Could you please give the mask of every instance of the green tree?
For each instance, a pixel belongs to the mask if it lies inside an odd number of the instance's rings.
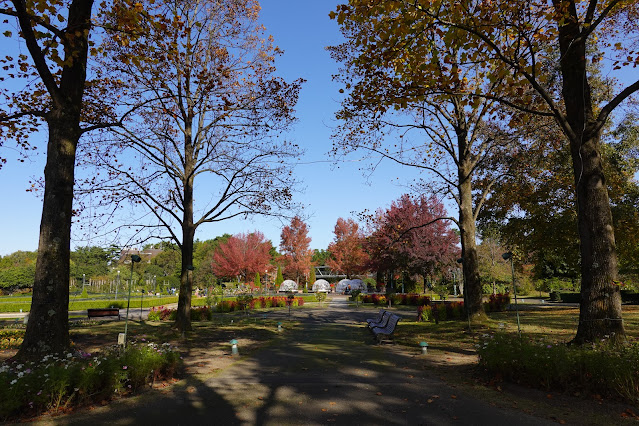
[[[482,93],[488,98],[524,112],[552,118],[568,145],[572,162],[573,189],[576,195],[578,232],[580,244],[581,295],[580,318],[574,342],[580,344],[597,341],[608,337],[615,341],[623,341],[625,334],[622,318],[619,287],[614,284],[619,274],[613,223],[602,154],[601,135],[612,113],[639,89],[639,80],[621,85],[605,99],[594,98],[592,90],[593,82],[590,64],[605,61],[612,73],[627,65],[637,65],[639,58],[634,53],[634,39],[638,32],[637,2],[589,0],[583,3],[572,0],[555,0],[550,5],[531,0],[478,2],[450,0],[415,2],[406,1],[388,2],[381,0],[351,0],[348,6],[341,6],[338,19],[344,20],[356,5],[358,16],[365,16],[381,10],[398,18],[395,26],[377,29],[381,35],[415,29],[419,26],[437,32],[446,44],[463,38],[468,53],[462,62],[491,64],[493,71],[490,78],[500,83],[490,92]]]
[[[315,283],[316,279],[315,267],[313,266],[311,266],[309,274],[309,285],[311,286]]]
[[[465,305],[472,317],[485,318],[476,245],[476,219],[495,182],[479,179],[480,170],[489,164],[499,170],[490,176],[495,181],[509,171],[511,154],[516,138],[504,124],[508,115],[489,97],[481,97],[485,93],[491,93],[501,80],[493,80],[494,68],[486,61],[468,62],[471,53],[461,31],[440,34],[406,2],[354,0],[340,6],[331,17],[337,18],[347,42],[331,48],[332,57],[345,65],[337,77],[348,94],[336,116],[342,123],[334,134],[334,153],[338,156],[361,152],[371,160],[372,169],[383,160],[416,170],[424,176],[417,189],[423,193],[437,192],[446,195],[458,205],[457,217],[446,217],[459,227],[464,273],[466,278]]]
[[[77,280],[82,280],[84,274],[87,279],[108,275],[109,269],[110,255],[109,251],[97,246],[77,247],[70,255],[71,259],[74,263],[74,267],[71,272],[71,276]]]
[[[276,278],[274,284],[276,289],[279,289],[279,286],[283,283],[284,279],[282,273],[281,267],[279,266],[278,265]]]
[[[256,273],[253,284],[255,288],[260,288],[262,287],[261,282],[261,278],[259,273],[260,272]]]

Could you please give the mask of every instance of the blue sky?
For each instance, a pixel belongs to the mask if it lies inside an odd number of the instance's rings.
[[[312,248],[325,249],[333,238],[333,229],[339,217],[353,217],[353,213],[387,206],[406,191],[405,186],[410,180],[409,172],[391,164],[383,164],[372,177],[364,178],[359,169],[363,164],[356,161],[334,164],[328,154],[331,148],[331,129],[335,126],[334,115],[339,106],[339,87],[330,77],[337,72],[337,66],[324,47],[340,43],[341,37],[336,22],[328,19],[328,13],[335,8],[337,2],[320,0],[302,2],[290,0],[262,0],[261,20],[284,53],[277,61],[278,74],[290,81],[299,78],[307,80],[302,89],[297,109],[298,122],[288,137],[307,151],[301,162],[295,169],[296,176],[302,183],[304,192],[296,196],[297,201],[306,206],[305,210]],[[0,188],[3,204],[0,208],[0,256],[19,250],[36,250],[42,202],[32,193],[26,192],[31,177],[42,175],[45,161],[44,150],[25,163],[18,163],[6,144],[1,156],[10,157],[7,163],[0,171]],[[196,237],[202,240],[226,233],[232,234],[260,230],[275,246],[279,245],[282,224],[277,221],[258,218],[251,220],[234,220],[200,227]],[[72,241],[72,245],[101,244],[97,241]]]

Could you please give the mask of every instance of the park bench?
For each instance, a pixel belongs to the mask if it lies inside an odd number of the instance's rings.
[[[369,328],[378,327],[385,327],[388,322],[389,319],[392,314],[388,311],[384,311],[380,320],[375,322],[368,322],[368,326]]]
[[[88,308],[87,311],[88,318],[103,317],[113,316],[117,316],[119,321],[120,317],[119,308]]]
[[[366,319],[366,321],[369,326],[372,324],[379,323],[382,321],[384,314],[386,311],[383,309],[381,309],[378,314],[376,318],[368,319]]]
[[[393,336],[397,323],[402,319],[398,315],[392,314],[389,317],[386,325],[382,327],[372,327],[371,330],[378,344],[380,344],[383,342],[390,342],[394,343]]]

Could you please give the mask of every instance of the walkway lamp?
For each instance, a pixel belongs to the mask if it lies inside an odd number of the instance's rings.
[[[515,281],[514,265],[513,260],[513,256],[512,252],[507,252],[501,255],[504,260],[510,260],[511,266],[512,278],[514,295],[515,301],[516,313],[518,329],[518,333],[521,338],[520,320],[519,317],[518,306],[517,295]]]
[[[141,261],[141,257],[137,255],[131,255],[131,278],[129,284],[128,294],[127,309],[125,322],[124,345],[126,349],[127,334],[128,330],[128,322],[130,305],[131,293],[133,274],[134,263],[137,263]]]
[[[117,277],[116,287],[115,294],[115,300],[117,300],[118,294],[118,288],[120,284],[120,270],[118,270],[117,273],[118,274]]]

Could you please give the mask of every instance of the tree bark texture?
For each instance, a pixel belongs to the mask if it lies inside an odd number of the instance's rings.
[[[569,135],[577,199],[581,260],[581,299],[579,324],[574,342],[580,344],[597,341],[607,337],[622,341],[625,335],[621,310],[621,298],[619,287],[613,283],[617,278],[617,259],[612,218],[601,154],[600,137],[606,117],[595,119],[586,66],[586,45],[581,34],[574,2],[556,1],[554,6],[567,8],[568,17],[559,28],[561,58],[561,69],[563,80],[563,95],[568,123],[572,131]]]
[[[16,358],[21,359],[38,359],[47,354],[66,352],[70,346],[68,316],[70,261],[70,237],[73,202],[75,157],[77,144],[82,133],[80,126],[83,96],[85,90],[88,43],[91,21],[92,0],[74,0],[69,7],[67,32],[71,38],[65,42],[65,56],[69,61],[62,69],[59,86],[53,85],[49,71],[36,61],[36,66],[51,96],[52,108],[44,115],[48,125],[47,161],[44,173],[45,185],[32,304],[25,336]],[[32,58],[41,58],[42,53],[33,40],[26,40]],[[27,23],[21,17],[20,24],[23,32],[32,32],[31,28],[23,28]]]
[[[182,260],[180,288],[176,321],[176,328],[182,332],[189,331],[192,329],[190,316],[191,306],[193,270],[193,260],[194,238],[196,226],[193,219],[194,215],[193,209],[194,201],[193,195],[194,189],[194,179],[193,175],[194,165],[194,149],[192,141],[191,132],[190,119],[186,119],[185,133],[184,172],[183,183],[184,192],[182,201],[183,209],[181,255]]]
[[[460,167],[459,194],[459,219],[460,237],[462,249],[464,285],[464,290],[466,309],[471,318],[476,317],[483,318],[485,315],[482,300],[482,289],[479,270],[478,256],[476,246],[476,229],[472,206],[472,186],[470,178],[460,178],[468,175],[464,167]]]
[[[78,140],[77,123],[72,120],[50,120],[49,125],[49,137],[45,175],[45,190],[40,229],[38,252],[31,309],[23,343],[16,357],[27,359],[39,359],[45,354],[66,352],[70,347],[68,316],[70,260],[70,235],[73,195],[75,153]]]

